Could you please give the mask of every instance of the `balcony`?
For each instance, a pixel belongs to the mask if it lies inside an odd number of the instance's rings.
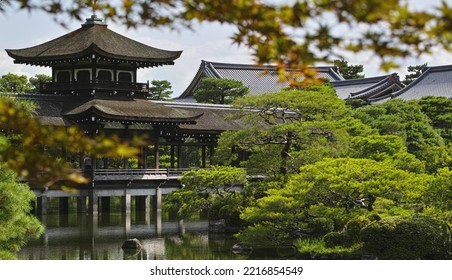
[[[182,177],[183,173],[187,171],[194,170],[189,168],[174,168],[170,169],[96,169],[93,174],[93,181],[128,181],[132,180],[136,181],[138,180],[142,181],[157,180],[166,180],[173,179],[175,180]]]
[[[107,93],[113,95],[118,93],[127,94],[135,93],[139,93],[147,95],[149,91],[149,84],[147,83],[122,82],[110,81],[94,80],[89,81],[80,81],[60,82],[56,82],[40,83],[40,93],[49,94],[62,94],[83,95],[87,95],[97,93]]]

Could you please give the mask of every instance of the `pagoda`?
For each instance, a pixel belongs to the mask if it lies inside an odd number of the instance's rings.
[[[56,190],[43,190],[41,186],[30,185],[37,198],[36,207],[38,213],[46,213],[48,199],[56,197],[60,198],[60,213],[68,213],[68,197],[77,197],[77,212],[86,212],[88,199],[88,211],[94,215],[100,209],[109,212],[110,197],[117,196],[122,197],[124,212],[130,216],[131,198],[135,197],[136,207],[148,211],[150,197],[154,196],[157,218],[161,220],[161,196],[182,186],[177,179],[182,174],[180,169],[188,167],[207,167],[212,164],[211,157],[220,134],[224,131],[233,128],[224,118],[229,111],[220,106],[182,106],[172,102],[162,102],[149,100],[149,84],[138,82],[137,69],[168,65],[172,65],[182,52],[159,49],[141,43],[121,35],[108,29],[104,21],[93,15],[77,30],[42,44],[22,49],[6,49],[8,55],[13,58],[15,63],[52,68],[52,81],[41,84],[39,93],[15,95],[19,98],[23,98],[34,101],[37,105],[36,117],[41,124],[53,126],[78,126],[90,137],[102,132],[107,136],[116,135],[126,141],[136,136],[144,136],[145,142],[140,144],[140,154],[133,160],[126,158],[119,159],[101,158],[86,154],[82,151],[78,155],[66,154],[63,146],[60,155],[70,162],[74,168],[79,168],[91,179],[90,183],[78,187],[78,193],[69,193]],[[163,151],[169,160],[165,166],[160,166],[161,156]]]
[[[103,20],[92,15],[79,29],[45,43],[24,49],[6,49],[8,55],[14,59],[14,63],[51,67],[52,71],[52,81],[40,84],[40,93],[26,95],[27,99],[34,100],[38,105],[37,117],[42,124],[62,126],[77,125],[90,135],[95,135],[101,131],[107,134],[117,134],[126,140],[135,135],[145,135],[148,140],[146,147],[142,147],[143,153],[139,168],[147,168],[147,152],[149,145],[154,145],[154,164],[149,165],[155,168],[159,168],[158,144],[163,143],[171,147],[171,167],[175,167],[175,157],[180,158],[174,155],[175,146],[180,145],[190,136],[185,132],[179,132],[181,126],[195,125],[203,113],[170,106],[149,100],[149,84],[137,82],[137,69],[174,64],[174,60],[180,57],[182,51],[172,51],[155,48],[141,43],[121,35],[109,29]],[[91,159],[92,170],[96,168],[95,159]],[[96,167],[107,168],[105,163]],[[128,168],[126,162],[122,168]],[[85,167],[81,161],[80,168]],[[212,142],[207,139],[201,142]],[[217,133],[213,139],[219,138]]]
[[[128,38],[108,29],[104,21],[94,15],[87,19],[81,28],[55,39],[33,47],[13,50],[6,50],[9,56],[14,57],[14,63],[48,67],[52,67],[52,82],[41,84],[40,92],[59,95],[94,96],[110,96],[117,95],[123,97],[147,97],[149,87],[147,83],[137,83],[137,69],[165,65],[174,65],[174,60],[181,56],[182,51],[171,51],[154,48]]]

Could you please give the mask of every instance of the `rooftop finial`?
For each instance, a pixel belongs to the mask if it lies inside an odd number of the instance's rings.
[[[107,25],[103,20],[102,18],[98,18],[95,13],[97,5],[97,0],[91,0],[92,14],[90,18],[86,18],[86,21],[82,26],[102,25]]]

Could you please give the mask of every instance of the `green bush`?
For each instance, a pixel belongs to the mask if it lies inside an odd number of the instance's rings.
[[[334,222],[332,219],[326,218],[313,218],[315,219],[311,219],[308,223],[308,229],[312,235],[317,236],[321,236],[326,234],[334,230]]]
[[[325,241],[326,246],[330,247],[339,246],[348,246],[353,245],[354,241],[347,232],[330,232],[323,237],[324,243]]]
[[[256,225],[247,227],[239,233],[235,235],[241,242],[254,247],[255,248],[262,247],[285,246],[293,244],[293,239],[289,238],[289,234],[283,235],[279,232],[272,228],[265,225],[258,224]]]
[[[349,220],[346,224],[343,231],[339,232],[330,232],[326,234],[323,238],[327,246],[331,247],[336,246],[351,246],[356,243],[360,242],[360,233],[362,229],[371,223],[371,220],[365,216],[358,216]],[[371,219],[375,219],[372,216]]]
[[[359,216],[352,219],[347,223],[345,227],[346,233],[351,241],[355,241],[353,242],[359,241],[360,237],[360,233],[362,229],[371,223],[371,222],[367,217]]]
[[[373,223],[366,227],[361,231],[361,241],[364,242],[363,247],[366,253],[377,256],[380,259],[451,259],[452,255],[451,248],[452,246],[451,233],[450,229],[446,223],[442,221],[426,217],[389,217]]]
[[[236,227],[240,226],[243,222],[240,218],[240,202],[238,198],[232,196],[230,197],[226,197],[221,199],[217,199],[213,201],[209,209],[208,216],[209,220],[215,220],[224,219],[228,227]]]
[[[300,257],[304,259],[329,259],[327,260],[336,259],[344,260],[357,259],[361,259],[361,244],[357,243],[350,246],[330,246],[326,243],[324,239],[320,238],[304,238],[306,239],[301,239],[295,244],[298,249]]]

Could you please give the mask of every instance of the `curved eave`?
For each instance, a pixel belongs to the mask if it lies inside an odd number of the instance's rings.
[[[96,106],[92,106],[86,110],[78,113],[72,114],[63,114],[64,117],[74,121],[84,121],[91,122],[100,120],[103,121],[121,122],[132,123],[145,123],[167,125],[194,124],[196,124],[196,120],[200,118],[203,114],[194,115],[190,117],[182,118],[148,117],[124,115],[115,115],[107,113],[102,110]],[[93,115],[96,119],[92,120]]]
[[[22,63],[43,66],[49,66],[56,61],[76,59],[90,57],[94,53],[109,59],[148,64],[149,66],[156,65],[173,64],[175,59],[180,57],[182,51],[171,51],[153,47],[134,40],[108,29],[106,25],[86,24],[83,27],[59,37],[41,44],[32,47],[20,49],[6,49],[8,55],[15,59],[15,63]]]
[[[147,58],[126,56],[109,53],[103,50],[93,43],[91,46],[80,52],[64,55],[42,57],[44,56],[36,57],[28,57],[22,56],[17,52],[18,50],[6,49],[7,54],[14,59],[14,63],[19,64],[25,64],[37,66],[51,67],[56,64],[65,63],[74,63],[81,60],[91,60],[93,54],[102,59],[118,63],[126,63],[135,64],[138,68],[155,67],[166,65],[174,65],[174,60],[180,57],[183,51],[176,51],[172,57],[168,58]]]
[[[434,68],[432,67],[426,67],[425,69],[424,67],[423,73],[413,81],[405,87],[402,89],[396,92],[391,95],[392,98],[400,97],[402,95],[406,92],[409,92],[412,88],[416,86],[426,77],[432,72],[434,71]],[[444,67],[439,66],[441,67],[435,67],[440,70],[441,70],[446,67],[442,66]]]
[[[375,95],[375,98],[382,96],[379,94],[388,90],[392,90],[392,92],[402,89],[404,87],[403,85],[399,80],[397,74],[393,73],[393,74],[389,75],[384,79],[374,85],[371,86],[362,90],[355,92],[353,92],[349,95],[351,95],[350,99],[369,98],[373,98]]]

